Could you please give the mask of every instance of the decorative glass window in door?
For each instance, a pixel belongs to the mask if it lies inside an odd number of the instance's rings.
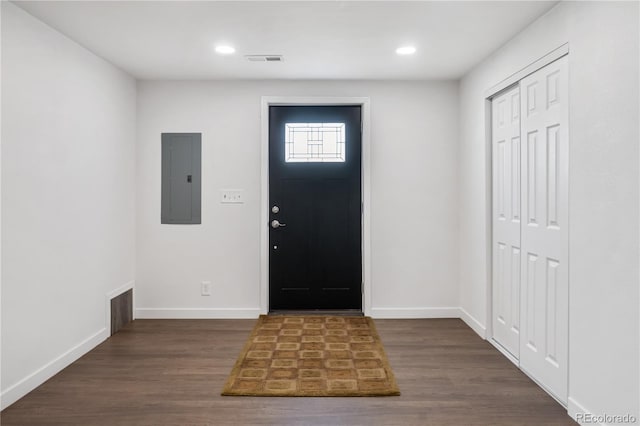
[[[285,123],[285,162],[345,162],[346,157],[345,146],[345,123]]]

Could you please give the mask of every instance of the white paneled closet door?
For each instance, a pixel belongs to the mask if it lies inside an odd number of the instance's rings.
[[[521,164],[522,176],[521,279],[521,316],[520,367],[534,378],[563,403],[567,403],[568,361],[568,155],[568,58],[565,56],[521,80],[521,126],[522,148]]]
[[[493,211],[492,215],[493,237],[492,247],[493,261],[492,321],[493,339],[517,359],[519,355],[520,315],[520,236],[521,230],[520,209],[520,152],[521,148],[520,133],[520,88],[517,86],[492,99],[492,139]]]

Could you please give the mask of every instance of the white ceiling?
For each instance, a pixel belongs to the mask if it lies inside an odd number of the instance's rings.
[[[456,79],[552,7],[557,1],[500,2],[344,1],[252,1],[13,1],[20,7],[134,76],[141,79]],[[249,63],[243,56],[250,54],[284,54],[284,63]],[[230,43],[238,49],[235,55],[224,57],[213,53],[214,43]],[[405,44],[416,45],[417,54],[407,57],[396,56],[395,49]]]

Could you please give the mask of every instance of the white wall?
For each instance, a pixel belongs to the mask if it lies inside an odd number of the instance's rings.
[[[134,253],[135,81],[125,74],[8,2],[2,2],[2,328],[2,408],[6,407],[108,336],[105,294],[134,280]]]
[[[457,84],[453,82],[266,81],[182,82],[141,81],[138,85],[137,242],[136,304],[139,317],[187,317],[257,316],[260,305],[260,219],[261,123],[261,96],[365,96],[371,98],[372,148],[371,174],[372,208],[372,303],[374,315],[417,316],[457,315],[457,309],[432,309],[458,307],[457,262]],[[203,132],[203,182],[202,225],[160,225],[160,136],[161,132]],[[244,189],[245,205],[223,205],[218,201],[221,188]],[[213,281],[212,297],[200,297],[200,282],[204,280]]]
[[[486,308],[488,293],[488,217],[487,193],[489,185],[486,156],[484,92],[492,86],[565,42],[569,42],[570,111],[570,335],[569,410],[571,414],[588,410],[596,414],[633,414],[639,418],[639,321],[638,317],[639,247],[639,179],[638,168],[639,60],[638,3],[594,2],[568,2],[560,4],[479,65],[462,79],[460,87],[460,299],[462,308],[484,327],[489,323],[489,313]]]

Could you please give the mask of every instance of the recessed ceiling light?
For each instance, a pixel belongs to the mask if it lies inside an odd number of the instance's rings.
[[[223,55],[227,55],[235,53],[235,48],[231,46],[227,45],[219,45],[215,47],[216,54],[217,53]]]
[[[412,46],[403,46],[396,49],[396,53],[399,55],[410,55],[415,53],[416,52],[416,48]]]

